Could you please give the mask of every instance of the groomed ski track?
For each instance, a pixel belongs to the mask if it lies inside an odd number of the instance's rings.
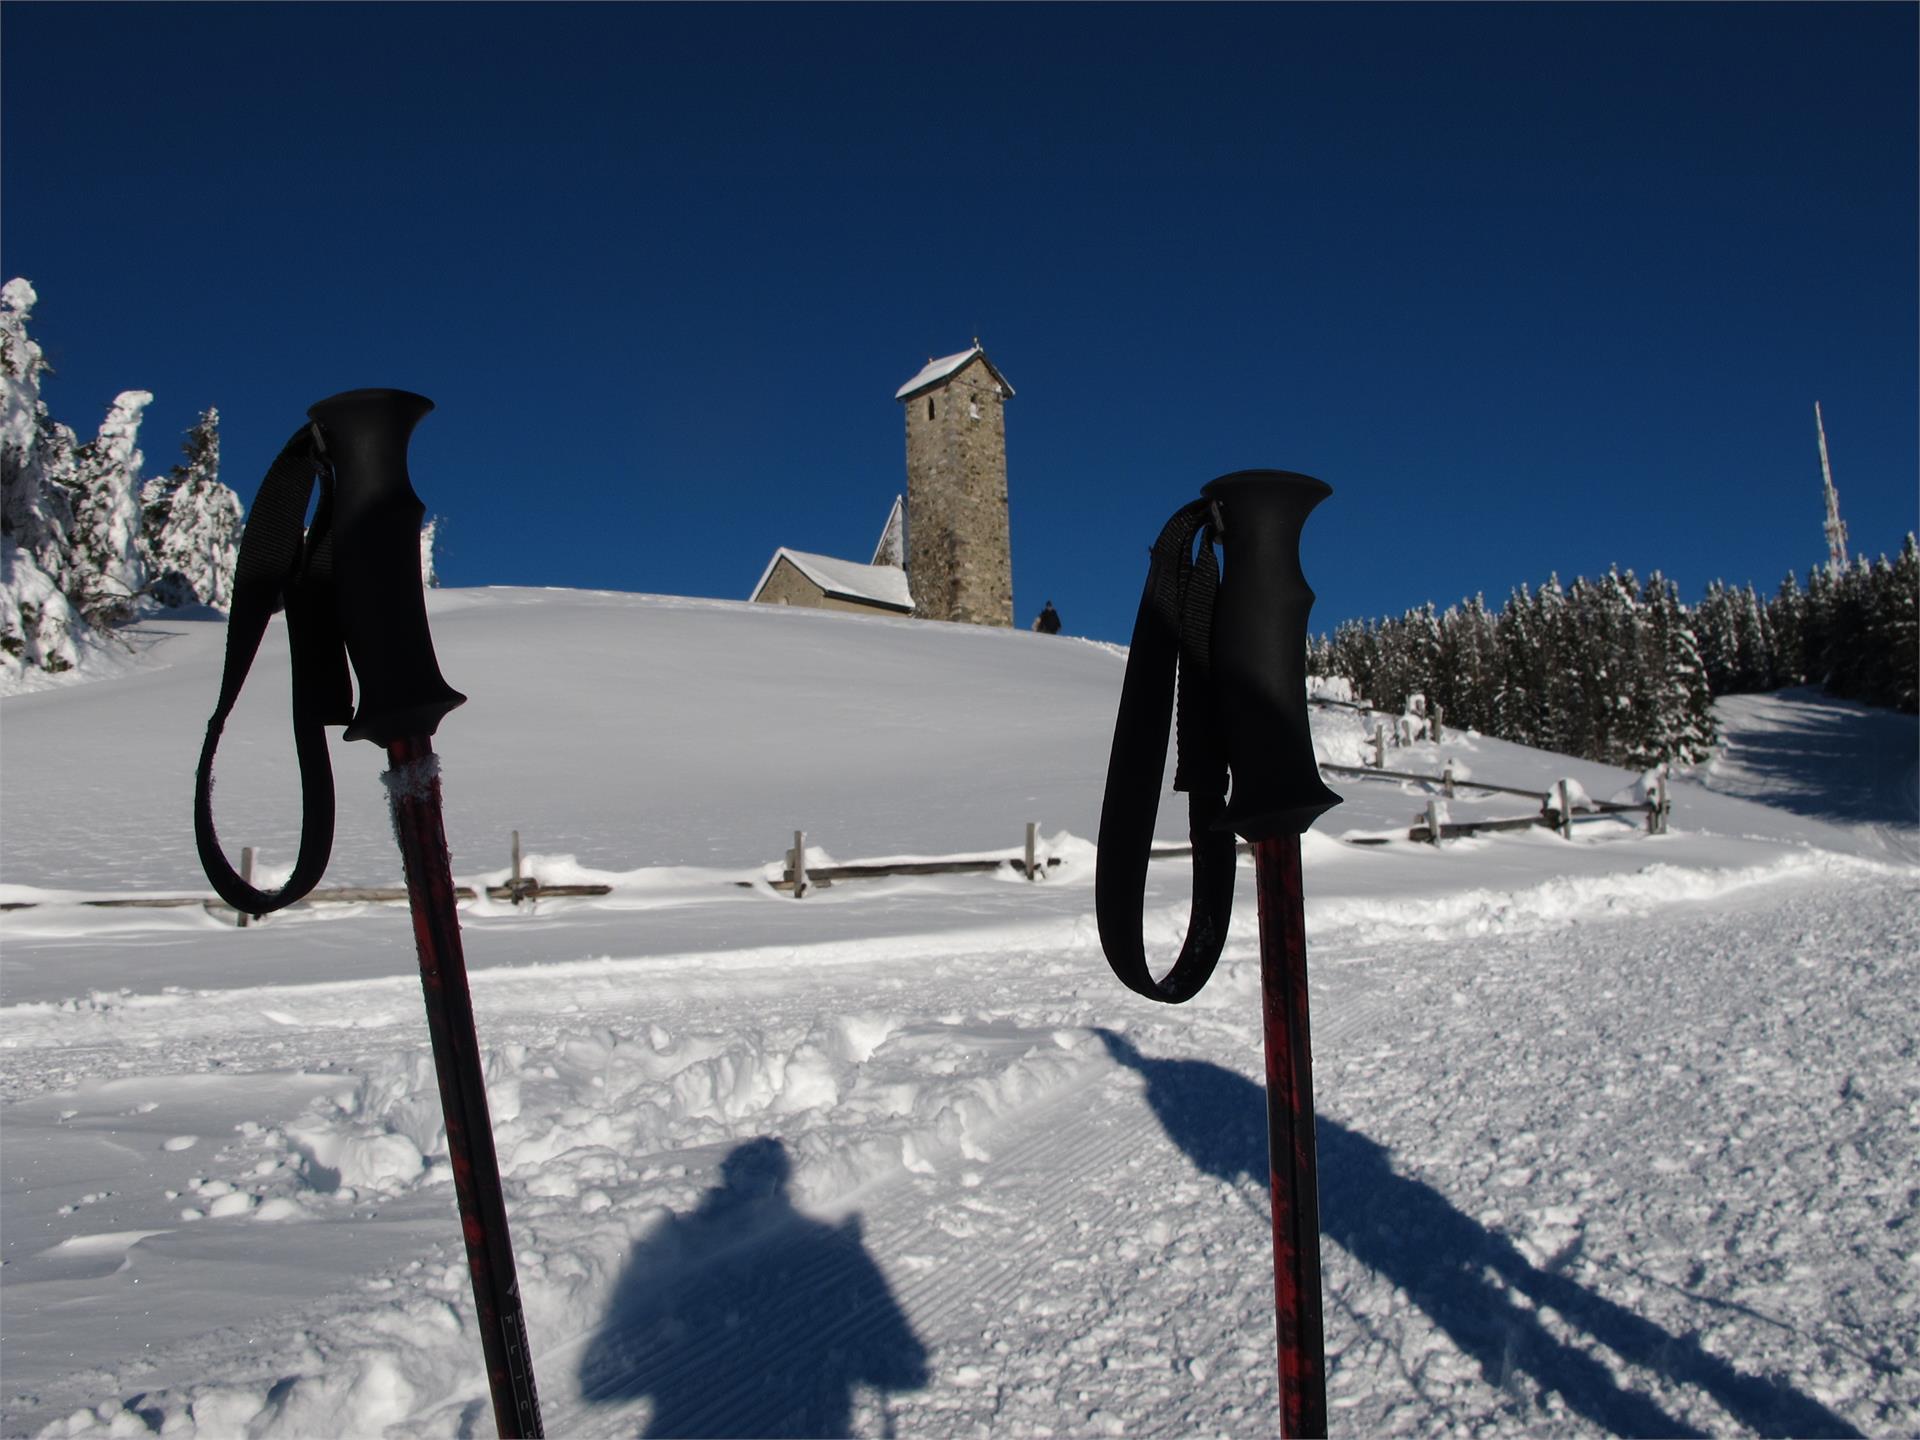
[[[818,1434],[766,1378],[852,1352],[903,1322],[926,1356],[924,1386],[850,1389],[844,1423],[852,1434],[1260,1434],[1272,1408],[1270,1278],[1261,1149],[1255,960],[1241,943],[1200,1002],[1171,1010],[1122,999],[1091,948],[1025,955],[959,950],[914,972],[862,961],[797,978],[784,967],[728,969],[724,980],[660,986],[659,964],[582,991],[496,976],[477,993],[488,1051],[517,1054],[528,1097],[502,1138],[550,1434],[643,1434],[662,1397],[679,1397],[675,1434]],[[1348,927],[1321,936],[1311,954],[1322,1151],[1330,1392],[1338,1431],[1393,1434],[1541,1426],[1559,1433],[1854,1433],[1903,1428],[1914,1416],[1914,1343],[1869,1320],[1875,1289],[1913,1286],[1900,1235],[1913,1205],[1892,1167],[1914,1097],[1912,1049],[1899,1024],[1920,946],[1908,875],[1851,861],[1646,914],[1510,917],[1504,931],[1468,941]],[[872,1078],[953,1076],[944,1110],[907,1117],[898,1163],[829,1196],[797,1197],[798,1215],[841,1238],[794,1262],[779,1228],[733,1237],[728,1255],[774,1277],[786,1307],[755,1317],[756,1335],[783,1338],[748,1357],[677,1348],[625,1367],[606,1294],[625,1257],[610,1250],[596,1282],[558,1283],[595,1263],[574,1199],[607,1180],[606,1155],[590,1143],[515,1167],[515,1130],[567,1129],[564,1105],[536,1114],[533,1077],[590,1005],[614,1032],[712,1033],[746,1003],[782,1033],[812,1033],[910,983],[926,1018],[873,1029]],[[465,1376],[460,1266],[444,1185],[386,1199],[410,1215],[373,1283],[332,1283],[299,1313],[186,1338],[117,1377],[156,1419],[186,1407],[167,1380],[218,1374],[241,1389],[317,1354],[350,1374],[398,1290],[445,1325],[445,1355],[409,1354],[402,1366]],[[218,1045],[229,1066],[373,1067],[408,1015],[400,993],[325,1024],[291,1024],[282,991],[223,995]],[[718,1183],[716,1166],[746,1136],[782,1132],[771,1114],[738,1116],[729,1141],[647,1160],[686,1166],[683,1213]],[[864,1252],[890,1285],[891,1301],[829,1316],[812,1308],[847,1254]],[[70,1075],[159,1040],[135,1010],[91,1021],[122,1033],[44,1052]],[[486,1433],[483,1407],[466,1379],[391,1433]],[[1883,1019],[1884,1051],[1839,1056],[1825,1039],[1841,1012]],[[1779,1257],[1769,1287],[1723,1280],[1716,1257],[1756,1249]],[[1649,1065],[1676,1106],[1623,1114],[1609,1105]],[[1746,1147],[1829,1178],[1793,1190],[1739,1163]],[[1779,947],[1813,933],[1828,937],[1823,966],[1801,965]],[[1776,993],[1757,1016],[1739,988],[1755,964]],[[1750,1074],[1760,1040],[1804,1069]],[[1515,1107],[1546,1081],[1563,1096],[1558,1115]],[[1829,1319],[1799,1323],[1795,1295],[1812,1287]],[[422,1100],[431,1078],[417,1067],[403,1085]],[[787,1141],[802,1156],[829,1138],[805,1133]],[[1771,1084],[1782,1103],[1753,1105],[1753,1087]]]

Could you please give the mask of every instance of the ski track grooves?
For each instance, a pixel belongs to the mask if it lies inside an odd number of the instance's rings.
[[[936,1345],[979,1330],[988,1317],[1006,1316],[1013,1302],[1040,1283],[1036,1267],[1055,1257],[1084,1250],[1084,1242],[1063,1244],[1055,1237],[1109,1233],[1122,1223],[1146,1224],[1150,1212],[1124,1219],[1133,1197],[1120,1179],[1143,1148],[1168,1144],[1139,1091],[1119,1081],[1121,1067],[1101,1057],[1087,1071],[1003,1117],[987,1137],[993,1157],[970,1162],[952,1156],[934,1183],[903,1170],[841,1198],[832,1211],[851,1211],[862,1201],[862,1239],[889,1276],[895,1300],[916,1334],[927,1338],[933,1368],[995,1359],[981,1352],[943,1355]],[[634,1433],[637,1405],[608,1398],[659,1391],[684,1381],[699,1364],[695,1356],[657,1366],[640,1366],[595,1376],[578,1404],[552,1409],[550,1425],[556,1434],[609,1435]],[[805,1270],[784,1275],[796,1295],[789,1342],[763,1355],[767,1371],[823,1344],[853,1347],[890,1318],[887,1306],[876,1304],[822,1326],[806,1311],[807,1282],[831,1270],[832,1258],[823,1254]],[[1330,1048],[1377,1025],[1389,1006],[1348,972],[1345,995],[1321,995],[1315,1041]],[[744,1434],[760,1414],[716,1387],[705,1409],[689,1417],[693,1434]],[[1003,1373],[977,1388],[980,1409],[966,1419],[989,1425],[1001,1407],[1008,1378]],[[1267,1226],[1265,1187],[1236,1185],[1252,1225]],[[949,1252],[937,1264],[913,1266],[903,1278],[899,1261],[925,1249],[930,1238]],[[957,1210],[982,1222],[964,1238],[941,1226]],[[569,1363],[589,1337],[578,1336],[553,1350],[548,1365]],[[969,1188],[956,1177],[960,1169],[977,1172],[983,1183]],[[892,1409],[914,1410],[916,1393],[896,1396]],[[1106,1297],[1108,1310],[1127,1307],[1128,1293]],[[1203,1027],[1217,1029],[1221,1021],[1194,1016]],[[962,1417],[943,1413],[942,1422],[955,1425]]]
[[[991,1137],[1012,1139],[988,1161],[953,1163],[986,1172],[987,1183],[971,1189],[944,1173],[931,1210],[919,1178],[904,1170],[842,1199],[870,1201],[862,1213],[862,1239],[886,1269],[887,1258],[909,1256],[922,1246],[943,1214],[1017,1185],[1018,1179],[1041,1167],[1066,1182],[1047,1186],[1052,1199],[1023,1213],[1025,1232],[1052,1232],[1073,1221],[1089,1193],[1106,1196],[1097,1213],[1101,1218],[1120,1208],[1120,1200],[1103,1186],[1091,1191],[1081,1182],[1116,1166],[1138,1134],[1114,1123],[1075,1127],[1065,1145],[1048,1122],[1086,1091],[1111,1080],[1111,1068],[1103,1063],[1001,1120]],[[916,1266],[904,1280],[889,1274],[894,1299],[918,1335],[933,1337],[957,1334],[956,1320],[967,1312],[986,1312],[1015,1293],[1039,1249],[998,1244],[930,1266]],[[613,1394],[646,1392],[685,1376],[698,1361],[634,1368],[597,1376],[578,1405],[555,1409],[548,1418],[555,1434],[606,1435],[633,1433],[632,1407],[603,1408],[600,1399]],[[807,1269],[785,1275],[802,1298],[794,1307],[793,1340],[763,1356],[767,1369],[826,1342],[855,1342],[885,1317],[886,1307],[876,1304],[821,1328],[805,1312],[806,1281],[831,1269],[832,1258],[824,1254]],[[716,1393],[707,1408],[692,1418],[696,1434],[745,1434],[738,1398]],[[578,1337],[554,1351],[556,1362],[587,1342]],[[971,1239],[1002,1234],[983,1226]],[[942,1358],[936,1349],[929,1359],[936,1367]]]

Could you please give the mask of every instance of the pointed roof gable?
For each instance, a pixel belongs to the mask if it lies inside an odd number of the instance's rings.
[[[1013,388],[986,355],[977,338],[970,349],[938,359],[930,359],[925,367],[896,392],[896,401],[906,401],[947,381],[977,359],[985,366],[1009,398],[1014,394]]]
[[[904,496],[896,496],[874,551],[870,564],[904,567],[906,548],[905,530],[906,526]]]

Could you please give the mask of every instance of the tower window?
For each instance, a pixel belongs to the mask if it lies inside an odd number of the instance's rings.
[[[927,418],[932,421],[935,417],[935,403],[933,398],[930,394],[927,401]]]

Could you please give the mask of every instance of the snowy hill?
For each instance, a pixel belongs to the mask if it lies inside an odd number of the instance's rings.
[[[461,880],[499,880],[517,828],[541,880],[606,882],[605,898],[466,905],[462,916],[539,1379],[551,1434],[1237,1433],[1269,1430],[1273,1388],[1251,886],[1218,980],[1193,1006],[1166,1010],[1131,997],[1107,976],[1091,923],[1092,846],[1123,657],[1110,647],[1031,634],[636,595],[491,589],[429,596],[443,670],[472,700],[441,728],[450,839]],[[1910,805],[1876,808],[1817,777],[1870,767],[1912,797],[1912,752],[1878,718],[1794,695],[1727,704],[1728,752],[1675,790],[1674,833],[1649,838],[1633,816],[1427,846],[1404,840],[1436,786],[1335,778],[1345,800],[1306,841],[1332,1396],[1337,1429],[1403,1435],[1452,1428],[1605,1432],[1910,1430],[1920,1417],[1916,1304],[1911,986],[1919,947]],[[98,909],[81,898],[206,891],[190,841],[191,775],[224,644],[218,623],[157,619],[117,677],[0,701],[0,901],[0,1020],[4,1145],[5,1433],[440,1434],[488,1429],[407,919],[399,906],[315,906],[241,932],[203,909]],[[297,815],[286,730],[284,637],[275,628],[222,748],[218,816],[226,840],[289,866]],[[1032,819],[1061,864],[1039,885],[1002,873],[846,882],[795,903],[762,883],[798,827],[834,857],[1013,853]],[[1597,799],[1631,795],[1639,776],[1479,737],[1389,751],[1389,767],[1541,789],[1568,777]],[[374,748],[334,741],[342,813],[328,884],[397,881]],[[1187,865],[1154,866],[1147,934],[1169,956],[1185,921]],[[1354,765],[1367,747],[1352,711],[1314,712],[1322,759]],[[1526,814],[1525,799],[1460,792],[1452,818]],[[1800,764],[1762,738],[1817,725],[1825,759]],[[1184,799],[1165,799],[1159,833],[1181,836]]]
[[[1714,792],[1758,799],[1771,806],[1857,828],[1859,843],[1920,863],[1915,839],[1920,821],[1920,730],[1912,716],[1826,696],[1810,688],[1771,694],[1729,696],[1716,703],[1716,713],[1726,740],[1712,760],[1697,769],[1694,779]]]

